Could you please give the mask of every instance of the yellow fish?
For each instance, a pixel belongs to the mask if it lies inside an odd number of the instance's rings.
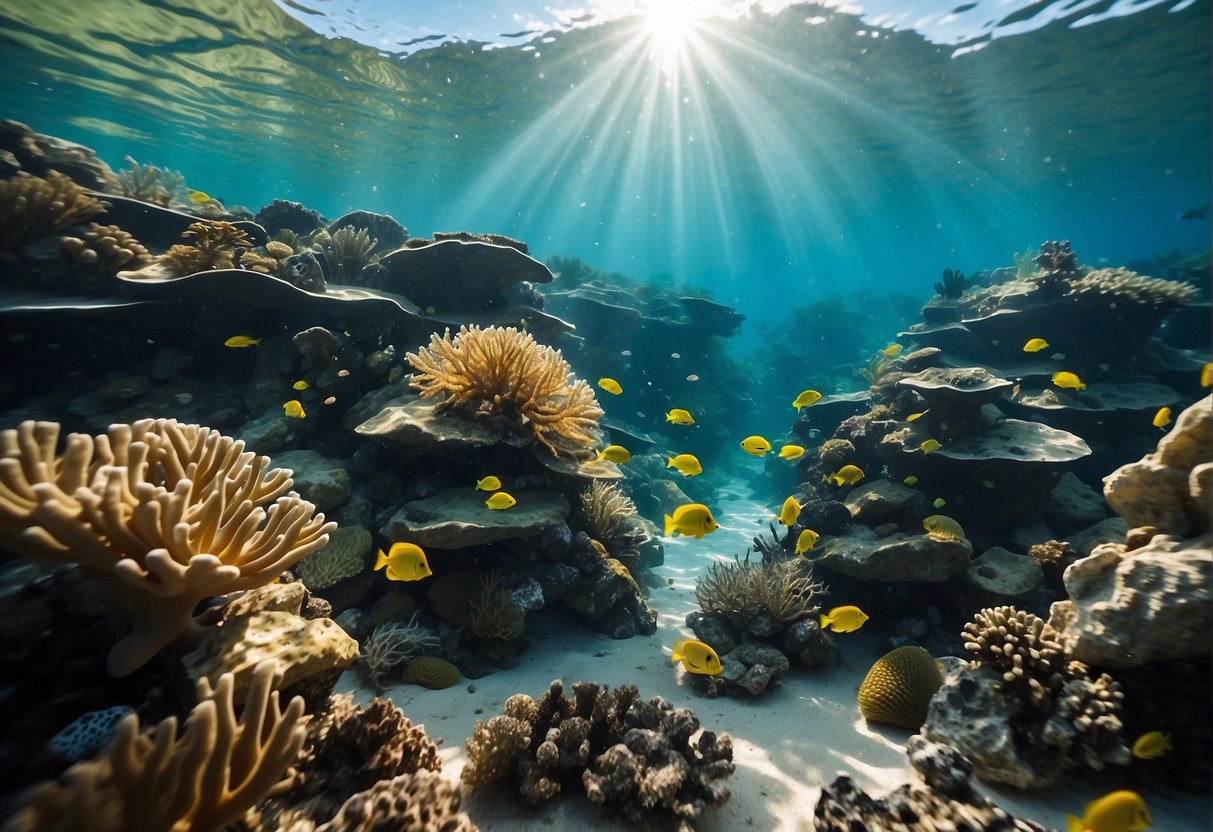
[[[803,408],[811,406],[822,398],[822,393],[812,389],[808,389],[801,392],[794,400],[792,404],[793,408],[799,411]]]
[[[1132,747],[1132,756],[1142,759],[1153,759],[1158,757],[1172,749],[1170,733],[1165,733],[1156,730],[1144,734],[1135,741]]]
[[[597,456],[599,460],[604,460],[618,464],[622,464],[631,460],[631,455],[629,451],[621,445],[613,444],[597,452]]]
[[[932,502],[932,506],[937,509],[945,506],[947,501],[942,498],[937,498]]]
[[[475,490],[479,490],[490,492],[499,490],[502,486],[501,480],[496,476],[490,475],[478,480],[475,485]]]
[[[761,457],[771,450],[771,446],[768,440],[759,435],[752,435],[743,440],[739,446],[747,453],[753,456]]]
[[[664,515],[664,536],[671,536],[676,531],[684,536],[692,536],[699,539],[717,529],[718,525],[707,506],[698,503],[682,504],[676,508],[673,515]]]
[[[1208,387],[1213,386],[1213,362],[1207,362],[1202,365],[1200,376],[1200,385],[1203,387]]]
[[[848,464],[843,466],[836,472],[825,479],[840,487],[854,485],[859,482],[864,478],[864,472],[858,467],[852,464]]]
[[[937,440],[932,438],[924,441],[920,444],[920,449],[924,454],[928,454],[932,453],[940,448],[942,444]]]
[[[805,454],[805,448],[799,445],[789,444],[783,446],[779,453],[779,458],[787,460],[797,460]]]
[[[819,539],[818,533],[810,529],[803,529],[798,537],[795,547],[795,554],[804,554],[813,548]]]
[[[1067,816],[1067,832],[1140,832],[1151,827],[1153,822],[1147,807],[1141,796],[1135,792],[1126,790],[1119,790],[1110,793],[1088,804],[1081,819],[1071,814]]]
[[[802,507],[796,500],[794,496],[789,496],[783,503],[779,517],[779,523],[784,526],[790,528],[794,525]]]
[[[930,515],[924,519],[922,524],[928,535],[932,540],[951,542],[961,542],[966,538],[963,529],[957,521],[944,515]]]
[[[213,201],[215,201],[207,194],[199,190],[190,190],[189,195],[190,201],[200,205],[204,205]]]
[[[692,477],[701,474],[703,470],[700,462],[693,454],[680,454],[668,457],[667,466],[676,470],[686,477]]]
[[[620,384],[612,378],[605,377],[599,379],[597,383],[600,388],[613,395],[621,395],[623,390]]]
[[[917,476],[913,475],[909,475],[903,479],[903,483],[908,486],[914,486],[917,484],[918,480]]]
[[[1050,345],[1045,339],[1039,338],[1032,338],[1026,342],[1023,348],[1023,351],[1029,353],[1034,353],[1039,352],[1050,347]]]
[[[926,412],[918,412],[910,414],[906,417],[906,422],[913,422],[917,420],[923,416]]]
[[[883,355],[892,358],[897,356],[901,353],[903,348],[901,344],[895,343],[890,345],[879,351]]]
[[[718,655],[711,646],[701,641],[690,639],[676,641],[673,648],[672,661],[676,663],[681,662],[688,672],[705,675],[716,675],[722,672],[722,666]]]
[[[1052,377],[1052,383],[1059,388],[1066,388],[1081,391],[1086,389],[1086,385],[1080,379],[1076,374],[1068,371],[1061,371],[1056,373]]]
[[[390,580],[401,581],[416,581],[431,576],[432,572],[425,554],[422,548],[412,543],[398,542],[391,545],[388,555],[379,548],[374,569],[376,571],[386,568],[386,575]]]
[[[292,389],[299,391],[303,391],[307,390],[310,386],[306,380],[298,380],[292,384]]]
[[[827,614],[820,614],[819,621],[821,629],[830,629],[839,633],[849,633],[859,630],[869,618],[859,607],[852,605],[833,607]]]
[[[236,335],[225,340],[224,345],[231,348],[245,348],[253,346],[260,346],[263,339],[254,339],[246,335]]]
[[[1157,411],[1153,418],[1152,423],[1154,427],[1162,429],[1171,423],[1172,409],[1164,406]]]
[[[499,491],[488,498],[484,504],[491,510],[503,510],[508,509],[517,504],[517,500],[511,495],[503,491]]]
[[[291,400],[284,403],[283,407],[285,416],[292,418],[301,419],[306,417],[305,411],[301,403],[297,400]]]
[[[690,413],[685,409],[675,408],[665,414],[665,421],[678,425],[689,425],[694,424],[694,420]]]

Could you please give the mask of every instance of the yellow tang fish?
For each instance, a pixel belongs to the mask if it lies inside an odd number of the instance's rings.
[[[912,413],[907,416],[906,419],[907,422],[913,422],[917,420],[923,416],[926,412],[915,412],[917,413]]]
[[[717,529],[718,525],[707,506],[698,503],[682,504],[676,508],[673,515],[664,515],[664,536],[672,536],[675,531],[684,536],[691,536],[699,539]]]
[[[919,447],[924,454],[929,454],[935,452],[941,447],[941,443],[937,440],[933,438],[922,441]]]
[[[600,388],[613,395],[621,395],[623,390],[619,382],[609,377],[599,378],[597,383]]]
[[[782,447],[779,453],[779,458],[787,460],[797,460],[805,454],[805,447],[793,444],[787,444]]]
[[[808,389],[801,392],[793,401],[792,406],[799,411],[803,408],[811,406],[822,398],[822,394],[818,391],[812,389]]]
[[[848,464],[843,466],[836,472],[825,479],[840,487],[854,485],[862,480],[865,476],[863,471],[858,467],[852,464]]]
[[[285,416],[292,418],[301,419],[306,417],[305,411],[301,403],[297,400],[291,400],[284,403],[283,407]]]
[[[255,339],[246,335],[235,335],[225,340],[224,345],[230,348],[245,348],[253,346],[260,346],[263,339]]]
[[[689,425],[694,424],[694,420],[690,413],[684,409],[676,408],[669,411],[665,414],[665,421],[678,425]]]
[[[676,663],[681,662],[688,672],[705,675],[716,675],[722,672],[722,666],[718,655],[711,646],[701,641],[690,639],[676,641],[673,648],[672,661]]]
[[[213,198],[204,192],[199,190],[190,190],[189,195],[190,201],[200,205],[204,205],[214,201]]]
[[[386,577],[391,580],[400,581],[416,581],[431,576],[432,572],[425,554],[422,548],[413,543],[397,542],[390,547],[389,553],[385,554],[382,549],[378,549],[374,571],[386,568]]]
[[[488,498],[484,504],[491,510],[503,510],[508,509],[517,504],[517,500],[511,495],[503,491],[499,491]]]
[[[869,618],[859,607],[852,605],[835,607],[825,614],[819,614],[819,624],[822,629],[830,629],[839,633],[849,633],[859,630]]]
[[[813,548],[819,539],[818,533],[810,529],[803,529],[798,537],[795,547],[795,554],[804,554]]]
[[[781,525],[790,528],[794,525],[802,507],[797,501],[794,496],[789,496],[783,503],[778,520]]]
[[[893,343],[880,350],[880,353],[885,356],[892,358],[897,356],[901,353],[903,348],[901,344]]]
[[[1142,759],[1155,759],[1172,749],[1170,733],[1165,733],[1156,730],[1144,734],[1135,741],[1132,747],[1133,756]]]
[[[1157,411],[1153,418],[1152,423],[1154,427],[1162,429],[1171,423],[1172,419],[1172,408],[1164,406]]]
[[[496,476],[490,475],[478,480],[475,485],[475,490],[480,490],[490,492],[499,490],[502,486],[501,480]]]
[[[1082,382],[1076,374],[1068,371],[1060,371],[1052,375],[1052,383],[1059,388],[1066,388],[1081,391],[1086,389],[1086,384]]]
[[[305,380],[298,380],[292,384],[292,389],[299,391],[304,391],[309,389],[310,384]]]
[[[703,470],[700,462],[693,454],[680,454],[679,455],[667,457],[667,467],[672,468],[676,470],[686,477],[692,477],[701,474]]]
[[[1153,822],[1145,802],[1138,793],[1126,790],[1119,790],[1110,793],[1088,804],[1081,819],[1071,814],[1067,816],[1067,832],[1140,832],[1151,827]]]
[[[768,440],[759,435],[751,435],[740,442],[740,447],[747,453],[753,456],[761,457],[771,450],[771,446]]]
[[[631,459],[631,453],[621,445],[613,444],[597,452],[597,456],[599,460],[604,460],[614,463],[619,464],[628,463]]]
[[[916,475],[909,475],[903,479],[903,483],[908,486],[914,486],[918,483],[918,479]]]
[[[1213,362],[1207,362],[1202,365],[1200,376],[1200,385],[1203,387],[1208,387],[1213,386]]]
[[[1023,351],[1029,353],[1034,353],[1042,351],[1049,348],[1050,344],[1045,339],[1039,338],[1032,338],[1026,342],[1023,348]]]
[[[932,503],[933,508],[943,508],[946,504],[946,500],[943,498],[936,498]]]

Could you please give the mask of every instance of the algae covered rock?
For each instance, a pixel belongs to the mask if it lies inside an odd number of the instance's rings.
[[[943,675],[935,658],[921,647],[907,645],[891,651],[876,661],[860,685],[858,696],[860,711],[867,720],[918,730],[926,719],[929,701],[943,683]]]
[[[505,510],[491,510],[485,504],[485,493],[468,488],[453,488],[441,491],[430,498],[406,503],[384,526],[381,533],[390,540],[408,540],[424,547],[451,549],[534,536],[548,528],[564,522],[571,509],[563,495],[536,491],[516,492],[517,505]]]
[[[295,489],[308,500],[314,503],[319,511],[328,511],[347,501],[351,493],[351,483],[349,475],[341,466],[313,450],[293,450],[273,454],[273,464],[293,471]]]
[[[858,527],[846,535],[822,539],[814,549],[814,563],[844,575],[865,580],[935,582],[964,573],[970,566],[973,545],[967,540],[949,540],[935,539],[927,535],[909,535],[898,533],[878,539],[871,531]]]

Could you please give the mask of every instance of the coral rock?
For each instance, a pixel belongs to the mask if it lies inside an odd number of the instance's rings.
[[[458,788],[434,772],[423,770],[379,782],[367,790],[353,795],[345,802],[332,820],[316,828],[316,832],[475,832],[478,828],[461,809],[461,795]]]
[[[932,697],[942,684],[943,676],[934,657],[921,647],[908,645],[896,649],[879,658],[866,675],[859,688],[858,701],[861,713],[869,721],[886,723],[915,730],[921,727],[927,716],[927,707]]]
[[[993,595],[1009,598],[1023,595],[1037,586],[1043,577],[1043,573],[1036,560],[1028,556],[1016,554],[998,546],[993,546],[973,561],[970,567],[964,574],[964,579],[967,583]]]

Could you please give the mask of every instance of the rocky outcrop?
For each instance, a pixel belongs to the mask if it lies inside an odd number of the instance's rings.
[[[896,533],[884,538],[876,538],[872,532],[862,527],[855,527],[848,534],[821,540],[813,551],[815,565],[862,580],[936,582],[963,573],[969,568],[973,548],[969,541],[936,540],[926,535],[911,535]]]
[[[407,503],[383,526],[382,535],[391,540],[408,540],[424,547],[454,549],[506,540],[531,537],[550,527],[563,523],[571,509],[563,495],[534,491],[514,493],[518,504],[506,510],[494,510],[486,507],[486,493],[468,488],[444,489],[430,498]]]

